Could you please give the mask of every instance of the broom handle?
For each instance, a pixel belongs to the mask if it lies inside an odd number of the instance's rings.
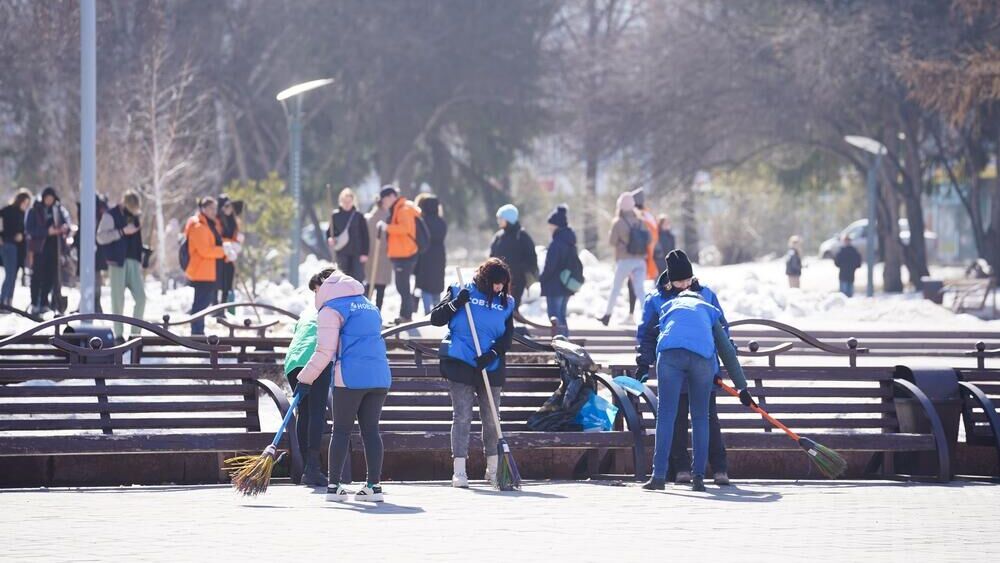
[[[750,406],[751,409],[762,416],[766,420],[776,427],[782,430],[791,438],[797,442],[801,438],[797,434],[785,425],[755,404]],[[739,392],[722,381],[721,378],[716,378],[716,384],[729,394],[735,397],[739,398]]]
[[[286,428],[290,422],[300,401],[303,396],[302,392],[296,392],[294,395],[292,400],[280,426],[272,442],[272,447],[277,448]]]
[[[378,229],[376,229],[376,234],[375,251],[373,255],[369,256],[369,260],[374,260],[372,266],[371,281],[370,279],[367,298],[371,300],[375,287],[380,259],[381,245],[381,235]]]
[[[499,417],[493,396],[486,369],[484,367],[481,372],[491,413],[496,427],[498,440],[503,438]],[[464,306],[472,334],[477,357],[481,356],[482,352],[470,305],[467,301]],[[460,286],[464,285],[460,268],[456,266],[456,271]]]

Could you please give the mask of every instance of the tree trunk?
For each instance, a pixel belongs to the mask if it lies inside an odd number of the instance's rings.
[[[901,268],[903,259],[902,252],[902,247],[899,237],[898,217],[899,201],[895,188],[887,182],[880,182],[877,226],[879,250],[883,260],[883,291],[887,293],[902,293],[903,287]],[[864,271],[867,280],[867,270]],[[869,245],[875,241],[868,241]],[[863,267],[867,268],[867,264]]]
[[[166,251],[170,247],[166,240],[166,233],[165,216],[163,202],[162,186],[158,178],[154,178],[154,183],[155,225],[157,236],[157,241],[160,251],[156,253],[157,257],[157,268],[161,286],[161,293],[165,294],[167,290],[167,272]]]
[[[995,280],[1000,280],[1000,174],[992,180],[994,184],[991,194],[990,217],[990,225],[986,232],[984,240],[984,257],[993,269],[993,275]],[[1000,166],[1000,129],[998,129],[995,145],[996,155],[996,161]]]
[[[596,208],[598,204],[597,189],[598,161],[598,152],[596,143],[589,139],[586,143],[585,156],[585,193],[586,201],[583,207],[584,233],[584,247],[596,254],[598,243],[598,230],[596,214]]]
[[[925,235],[925,228],[921,197],[923,185],[923,176],[920,145],[920,141],[918,137],[918,127],[917,123],[911,123],[907,130],[905,145],[906,156],[904,165],[906,170],[903,181],[900,185],[907,216],[910,234],[909,243],[904,249],[904,255],[910,276],[910,281],[918,291],[922,286],[921,278],[929,274]]]
[[[699,260],[699,245],[698,228],[696,220],[695,203],[695,187],[692,180],[686,187],[683,194],[681,203],[682,223],[682,247],[692,262],[697,263]]]

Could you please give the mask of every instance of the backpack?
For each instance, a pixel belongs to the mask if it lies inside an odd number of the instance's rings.
[[[190,254],[187,236],[182,234],[180,238],[178,253],[178,262],[182,270],[186,270],[190,261]]]
[[[631,255],[645,255],[647,247],[651,241],[651,236],[644,223],[640,220],[635,225],[631,225],[626,221],[629,228],[628,240],[626,246],[627,253]]]
[[[582,286],[585,281],[583,273],[583,266],[575,246],[573,246],[567,259],[564,269],[560,271],[559,278],[564,287],[572,293],[576,293]]]
[[[418,215],[415,219],[416,231],[415,241],[417,246],[417,254],[420,255],[425,254],[430,247],[431,239],[430,231],[426,223],[422,217]]]

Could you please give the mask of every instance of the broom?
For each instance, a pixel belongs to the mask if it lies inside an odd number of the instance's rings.
[[[499,416],[492,393],[486,369],[480,370],[488,401],[490,414],[493,418],[497,434],[498,463],[495,486],[498,490],[505,491],[519,490],[521,486],[521,477],[509,446],[503,436]],[[481,356],[482,352],[470,305],[466,301],[465,310],[469,323],[477,356]],[[460,285],[464,285],[460,268],[456,267],[456,271]]]
[[[244,496],[256,496],[267,491],[274,466],[277,462],[276,457],[277,447],[287,426],[290,422],[300,401],[309,391],[309,386],[300,383],[284,418],[271,444],[266,447],[260,455],[238,456],[224,460],[224,469],[229,471],[234,490]]]
[[[750,408],[776,427],[783,431],[792,439],[808,454],[809,458],[822,474],[829,478],[837,478],[847,470],[847,461],[835,451],[816,442],[809,438],[800,436],[765,411],[758,405],[752,404]],[[738,398],[740,393],[735,389],[725,384],[720,378],[716,378],[715,383],[727,393]]]

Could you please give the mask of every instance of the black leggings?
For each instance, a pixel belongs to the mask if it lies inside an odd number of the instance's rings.
[[[382,284],[375,284],[374,288],[375,304],[378,309],[381,310],[383,303],[386,289],[386,285]],[[366,294],[371,291],[370,284],[365,284]]]
[[[301,452],[304,456],[309,449],[318,449],[321,444],[322,434],[325,429],[328,395],[331,379],[329,365],[312,384],[309,395],[299,404],[296,422],[296,431]],[[296,368],[287,375],[293,392],[297,385],[297,376],[302,368]]]
[[[388,390],[384,388],[362,389],[350,389],[342,387],[333,387],[333,431],[329,453],[329,480],[331,484],[340,483],[343,467],[348,453],[350,437],[356,419],[359,425],[365,453],[368,483],[375,484],[380,482],[383,458],[383,445],[379,430],[379,424],[382,408],[387,396]]]

